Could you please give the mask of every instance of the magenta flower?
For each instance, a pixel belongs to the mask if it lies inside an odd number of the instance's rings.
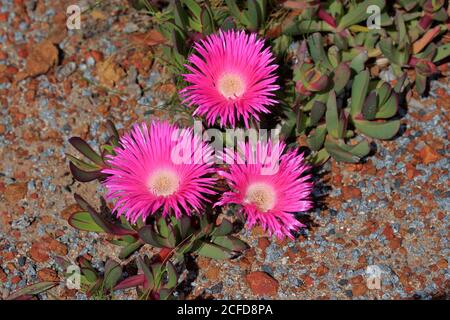
[[[101,171],[110,175],[104,183],[108,190],[107,199],[116,201],[114,209],[120,217],[123,213],[129,221],[135,223],[141,216],[143,220],[161,208],[163,215],[168,215],[172,209],[177,219],[183,212],[189,216],[192,210],[199,211],[202,207],[203,201],[208,201],[204,194],[214,194],[213,187],[215,179],[208,176],[215,171],[212,165],[212,149],[198,137],[193,135],[192,130],[188,129],[181,130],[166,122],[152,122],[148,127],[146,123],[135,125],[131,131],[120,138],[121,147],[114,149],[117,155],[110,157],[109,162],[110,167]]]
[[[273,92],[280,87],[275,84],[277,76],[273,73],[277,67],[273,62],[274,58],[268,48],[264,49],[264,43],[255,33],[248,35],[241,31],[220,31],[218,35],[214,34],[194,44],[195,54],[191,54],[188,59],[191,65],[185,65],[191,73],[183,75],[184,79],[191,84],[179,92],[189,107],[196,104],[197,108],[194,113],[206,117],[208,125],[213,125],[216,119],[220,116],[220,126],[230,125],[234,126],[242,117],[247,128],[250,115],[259,120],[259,113],[270,113],[267,107],[276,103]]]
[[[303,154],[298,155],[298,150],[291,150],[284,154],[285,143],[263,143],[259,142],[253,146],[248,143],[240,145],[236,153],[232,150],[226,149],[226,161],[231,164],[226,172],[220,170],[219,175],[225,177],[232,191],[225,192],[216,205],[239,204],[247,219],[247,227],[250,228],[259,223],[270,235],[274,234],[281,239],[285,237],[293,238],[291,232],[305,226],[297,220],[292,213],[309,210],[312,206],[310,199],[313,183],[309,181],[312,175],[304,173],[310,168],[304,162]]]

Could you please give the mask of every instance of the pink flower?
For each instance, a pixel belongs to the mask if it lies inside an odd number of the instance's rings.
[[[231,191],[225,192],[216,205],[235,204],[240,205],[247,219],[247,227],[250,228],[259,223],[270,235],[274,234],[281,239],[287,236],[292,239],[292,232],[305,226],[297,220],[292,213],[309,210],[312,206],[310,199],[313,183],[308,181],[312,176],[304,173],[310,168],[304,161],[303,155],[298,153],[297,149],[282,153],[287,146],[283,142],[273,143],[269,141],[269,143],[258,142],[253,146],[248,143],[239,145],[238,151],[227,149],[225,154],[227,163],[235,162],[229,166],[229,170],[219,172],[227,181]],[[273,168],[268,171],[268,167]]]
[[[146,123],[135,125],[130,132],[121,137],[120,142],[122,147],[115,148],[116,155],[111,157],[108,162],[111,167],[101,171],[110,175],[103,184],[108,188],[107,200],[116,199],[115,208],[118,216],[124,214],[129,221],[135,223],[140,216],[144,221],[149,215],[155,214],[161,207],[163,215],[168,215],[172,209],[177,219],[183,212],[189,216],[192,210],[199,211],[202,207],[203,201],[208,201],[204,194],[214,194],[213,187],[215,180],[207,176],[215,171],[212,165],[212,149],[193,134],[191,129],[179,130],[176,126],[165,122],[152,122],[148,127]],[[184,151],[181,157],[179,150]]]
[[[277,67],[273,62],[274,58],[268,48],[264,49],[264,42],[253,33],[248,35],[241,31],[220,31],[219,34],[213,34],[193,45],[197,53],[191,54],[188,59],[191,65],[185,65],[191,73],[182,75],[190,85],[179,92],[189,107],[196,104],[197,108],[194,113],[206,117],[208,125],[213,125],[216,119],[220,116],[220,126],[233,125],[242,118],[247,128],[250,115],[259,120],[259,113],[270,113],[267,107],[276,103],[273,92],[279,88],[275,83],[277,77],[274,73]]]

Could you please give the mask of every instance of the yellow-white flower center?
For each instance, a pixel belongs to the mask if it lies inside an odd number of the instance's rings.
[[[157,196],[163,196],[165,197],[174,194],[178,190],[179,184],[179,179],[176,173],[170,170],[163,169],[154,172],[149,178],[147,186],[150,191]]]
[[[254,183],[248,186],[244,200],[244,202],[255,205],[261,212],[266,212],[274,208],[276,197],[275,190],[269,185],[265,183]]]
[[[232,99],[240,97],[244,93],[245,89],[245,82],[243,78],[239,75],[235,73],[225,73],[218,79],[218,87],[219,91],[224,97],[228,99]]]

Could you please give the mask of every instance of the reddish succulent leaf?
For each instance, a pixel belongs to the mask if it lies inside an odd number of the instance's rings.
[[[84,140],[79,137],[73,137],[69,139],[69,143],[73,146],[80,152],[95,163],[101,166],[105,165],[104,164],[103,160]]]

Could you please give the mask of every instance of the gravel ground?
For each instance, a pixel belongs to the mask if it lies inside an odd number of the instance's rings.
[[[93,257],[94,266],[100,267],[106,256],[117,256],[117,248],[109,244],[108,239],[93,233],[79,232],[67,225],[67,217],[76,210],[72,193],[77,192],[96,204],[95,191],[103,192],[99,183],[80,184],[71,178],[65,153],[75,153],[66,140],[73,135],[81,136],[93,145],[106,139],[105,119],[111,118],[121,130],[138,120],[167,117],[182,121],[186,114],[166,107],[165,102],[176,89],[164,76],[164,72],[152,59],[152,43],[142,40],[149,22],[147,16],[131,11],[125,1],[112,1],[82,15],[82,28],[78,31],[67,31],[65,24],[65,10],[69,1],[41,1],[0,0],[0,297],[4,298],[17,289],[41,280],[59,280],[63,277],[54,259],[60,255],[73,261],[79,256]],[[430,98],[422,99],[416,96],[410,97],[402,119],[403,129],[393,141],[376,142],[377,153],[358,165],[328,163],[318,172],[315,195],[321,202],[314,211],[299,216],[308,226],[295,241],[280,242],[267,238],[261,230],[241,231],[240,236],[253,247],[237,259],[221,262],[200,258],[194,263],[190,297],[204,296],[224,299],[272,298],[277,299],[416,299],[449,298],[448,252],[450,198],[449,179],[449,135],[450,94],[447,77],[432,82]],[[83,294],[61,287],[40,295],[43,299],[86,298]],[[380,286],[372,286],[367,281],[374,273],[379,275]],[[133,297],[128,291],[118,298]],[[441,70],[447,72],[448,65]]]

